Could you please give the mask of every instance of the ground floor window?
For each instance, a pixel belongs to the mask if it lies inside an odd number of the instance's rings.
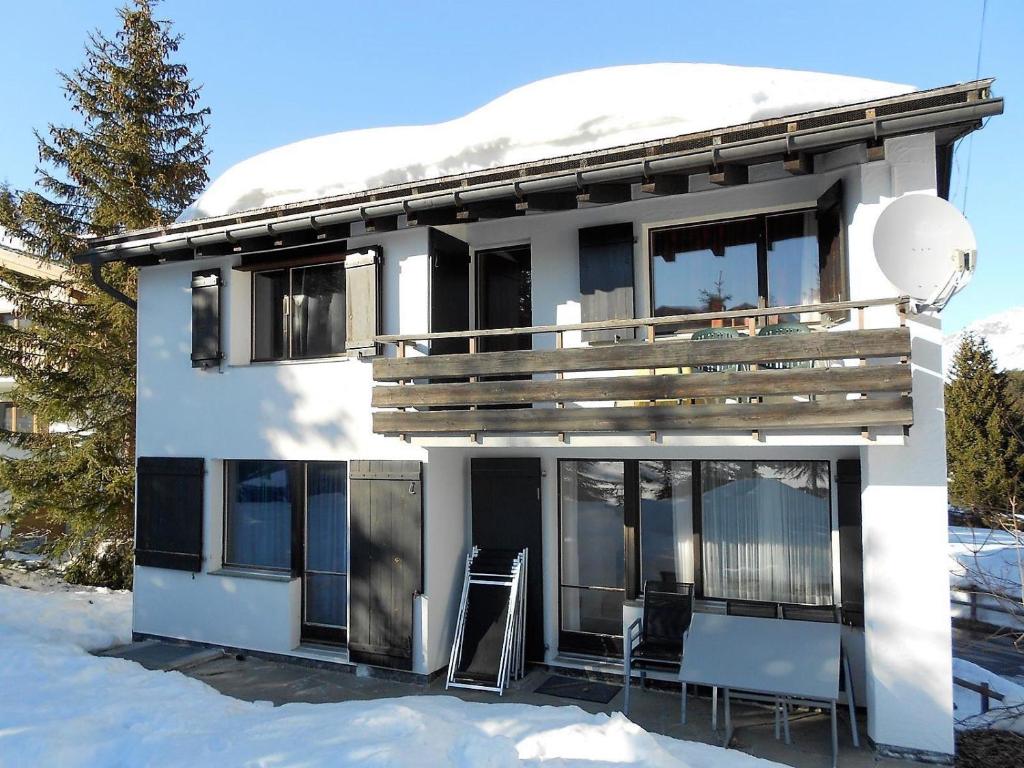
[[[225,462],[224,566],[286,572],[302,578],[303,596],[303,635],[326,640],[339,640],[338,630],[347,625],[348,603],[348,466],[342,462],[307,462],[241,460]]]
[[[829,604],[833,603],[831,551],[830,475],[828,461],[785,461],[763,462],[701,461],[701,549],[704,597],[810,604]]]
[[[560,501],[560,644],[566,650],[614,652],[621,644],[623,603],[640,595],[647,581],[695,582],[697,597],[831,605],[833,601],[831,555],[831,483],[827,461],[565,460],[559,463]]]
[[[297,468],[292,462],[247,460],[226,462],[226,499],[224,565],[279,570],[292,570],[292,545],[293,513],[296,505],[298,486]]]

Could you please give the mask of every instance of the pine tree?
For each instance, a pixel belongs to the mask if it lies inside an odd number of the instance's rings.
[[[181,42],[168,21],[154,19],[152,0],[134,0],[118,11],[122,26],[112,39],[97,30],[87,38],[84,64],[70,75],[61,73],[63,90],[75,114],[77,126],[50,125],[45,134],[36,131],[39,159],[35,190],[20,191],[0,187],[0,224],[37,256],[66,270],[62,279],[48,282],[0,270],[0,294],[15,302],[24,321],[19,328],[0,327],[0,373],[16,377],[12,399],[50,427],[34,434],[6,434],[7,440],[29,452],[26,458],[0,461],[0,485],[11,492],[10,515],[43,514],[66,531],[55,548],[76,558],[68,572],[83,581],[123,584],[130,580],[134,479],[135,375],[135,311],[96,288],[87,266],[74,265],[72,257],[86,248],[86,238],[170,223],[207,184],[206,118],[210,110],[199,107],[199,89],[191,83],[186,66],[172,60]],[[121,263],[104,267],[104,280],[129,297],[136,296],[135,272]]]
[[[1017,510],[1024,481],[1024,453],[1004,374],[998,372],[991,349],[983,338],[967,333],[955,354],[946,391],[946,426],[950,498],[953,503],[973,510],[983,523],[995,527],[1006,521],[1007,512]]]

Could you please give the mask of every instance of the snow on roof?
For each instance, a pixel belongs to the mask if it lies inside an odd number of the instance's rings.
[[[709,64],[665,63],[593,69],[544,79],[513,90],[462,117],[438,124],[353,130],[305,140],[267,151],[234,165],[214,181],[179,218],[179,222],[357,192],[363,190],[602,149],[897,95],[915,90],[912,86],[824,73]]]

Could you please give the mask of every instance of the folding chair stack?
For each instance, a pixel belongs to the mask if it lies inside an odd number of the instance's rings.
[[[503,550],[482,550],[475,546],[467,556],[464,583],[446,683],[446,688],[456,687],[497,692],[501,696],[511,680],[520,679],[525,671],[526,582],[528,565],[528,548],[518,552]]]

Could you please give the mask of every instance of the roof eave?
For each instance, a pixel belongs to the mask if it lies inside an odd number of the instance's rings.
[[[990,96],[991,78],[860,103],[564,157],[548,159],[332,197],[124,233],[91,240],[89,249],[75,258],[76,262],[133,260],[175,250],[334,225],[381,217],[525,195],[532,193],[641,178],[658,173],[681,173],[728,163],[751,164],[763,159],[803,152],[821,152],[841,146],[903,134],[960,126],[957,136],[978,128],[984,118],[1003,113],[1003,99]]]

